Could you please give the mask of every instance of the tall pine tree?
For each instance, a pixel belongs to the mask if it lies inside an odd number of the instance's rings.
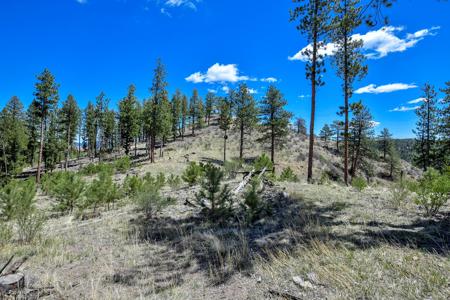
[[[261,129],[262,133],[261,142],[269,143],[270,155],[274,167],[275,169],[275,150],[280,149],[285,145],[289,131],[289,124],[292,114],[285,110],[287,102],[281,92],[275,86],[270,86],[265,96],[261,102],[260,109],[259,109],[261,117]]]
[[[81,116],[81,112],[74,97],[70,94],[67,99],[63,103],[62,107],[60,111],[61,115],[60,116],[60,121],[62,124],[62,128],[64,132],[66,140],[65,159],[65,164],[64,164],[66,171],[68,167],[68,163],[70,152],[72,149],[74,140],[76,136],[80,121]]]
[[[40,122],[40,143],[39,150],[38,163],[36,175],[36,179],[37,183],[40,183],[41,173],[41,166],[43,159],[43,154],[45,141],[46,125],[47,119],[50,114],[57,108],[57,103],[59,98],[58,91],[59,85],[55,83],[55,78],[47,68],[41,74],[36,77],[38,81],[35,85],[36,90],[34,94],[35,98],[33,102],[34,109],[33,110]]]
[[[130,85],[128,89],[128,93],[126,97],[122,99],[119,103],[119,126],[120,130],[121,144],[125,151],[125,155],[129,155],[132,145],[134,142],[139,130],[139,110],[138,103],[137,99],[135,95],[135,85]]]

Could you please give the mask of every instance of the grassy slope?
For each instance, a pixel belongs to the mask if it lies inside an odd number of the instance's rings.
[[[30,259],[23,268],[33,286],[54,286],[56,292],[49,298],[94,299],[130,299],[134,298],[157,299],[258,299],[269,298],[268,290],[274,289],[309,299],[357,299],[366,298],[445,299],[450,296],[449,219],[449,206],[444,210],[446,215],[432,220],[423,219],[414,204],[408,203],[398,210],[390,207],[390,197],[386,182],[380,179],[361,194],[340,185],[306,185],[303,180],[306,169],[306,142],[294,136],[286,149],[278,154],[278,171],[287,166],[292,167],[302,180],[298,183],[284,183],[265,190],[262,196],[274,206],[274,216],[259,221],[251,227],[242,227],[236,224],[223,229],[197,219],[197,210],[183,204],[185,199],[193,199],[196,188],[183,188],[177,191],[164,190],[165,195],[177,198],[177,204],[166,209],[158,218],[151,220],[145,219],[126,198],[116,210],[103,212],[101,218],[84,221],[77,221],[68,216],[48,220],[42,239],[33,245],[24,246],[15,244],[0,249],[0,262],[13,253],[30,255]],[[196,137],[170,144],[163,159],[152,165],[144,163],[130,172],[139,174],[162,172],[180,174],[187,164],[185,154],[192,161],[221,161],[221,133],[215,128],[208,128]],[[318,147],[315,164],[317,177],[331,164],[340,162],[340,158],[322,147]],[[247,157],[256,157],[262,151],[254,141],[247,152]],[[311,283],[312,287],[301,287],[292,281],[293,276],[300,276]],[[237,144],[231,142],[229,156],[237,154]],[[231,180],[230,185],[235,186],[238,180]],[[41,202],[50,201],[42,197]],[[122,174],[116,180],[124,179]]]

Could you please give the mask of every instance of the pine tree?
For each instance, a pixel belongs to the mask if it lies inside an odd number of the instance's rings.
[[[65,143],[62,135],[62,131],[60,128],[60,124],[56,110],[49,115],[49,119],[46,138],[44,147],[43,156],[43,160],[45,163],[45,170],[53,171],[56,167],[59,160],[60,162],[60,153],[63,151]]]
[[[97,143],[96,144],[97,138],[97,132],[96,111],[95,106],[89,101],[85,111],[85,120],[84,124],[85,128],[84,130],[87,144],[88,153],[91,160],[93,160],[95,156]]]
[[[106,109],[104,113],[103,120],[103,124],[104,146],[104,150],[110,153],[114,150],[114,146],[116,138],[116,113],[114,110]]]
[[[373,119],[368,108],[360,101],[349,105],[353,116],[350,124],[349,149],[351,160],[351,170],[350,170],[352,178],[356,175],[358,169],[367,163],[367,158],[371,157],[373,150],[371,140],[374,134],[373,127]]]
[[[205,110],[202,99],[199,97],[197,105],[197,123],[196,125],[198,129],[200,129],[204,127],[205,121],[204,122],[205,116]]]
[[[188,99],[186,95],[183,95],[182,99],[181,110],[182,117],[181,118],[181,134],[183,141],[186,129],[186,123],[188,116]]]
[[[165,94],[160,103],[160,107],[158,110],[158,121],[159,127],[158,136],[161,140],[160,151],[160,156],[163,157],[163,147],[164,147],[168,137],[171,136],[172,132],[173,121],[172,116],[172,111],[171,104],[168,98],[167,94]]]
[[[37,183],[40,183],[41,171],[41,166],[43,158],[43,154],[45,141],[45,126],[48,116],[56,109],[58,100],[59,99],[58,92],[59,85],[55,83],[54,77],[48,69],[45,69],[41,74],[36,77],[38,81],[35,85],[36,90],[34,94],[35,98],[33,102],[34,109],[33,110],[40,122],[40,144],[38,162],[37,170],[36,175],[36,179]]]
[[[237,90],[232,98],[233,100],[233,107],[235,118],[235,127],[239,132],[239,157],[242,161],[244,148],[245,136],[250,133],[252,129],[256,126],[258,122],[258,118],[257,116],[258,112],[255,101],[248,89],[247,85],[244,83],[240,84]]]
[[[96,98],[95,114],[96,130],[96,139],[95,156],[97,156],[97,150],[99,153],[99,162],[102,155],[105,150],[107,143],[107,137],[105,131],[105,125],[109,102],[110,101],[106,96],[105,92],[101,92]]]
[[[444,93],[444,97],[442,100],[442,108],[439,112],[439,134],[440,138],[439,153],[439,160],[443,162],[441,164],[444,166],[450,166],[450,81],[446,83],[446,87],[440,90]]]
[[[138,103],[137,99],[135,95],[135,85],[130,85],[128,89],[128,93],[126,97],[122,99],[119,103],[119,120],[120,136],[121,144],[125,151],[126,156],[130,154],[131,147],[135,140],[135,138],[138,134],[139,126]]]
[[[285,108],[287,102],[281,92],[273,86],[270,86],[265,96],[262,101],[259,109],[261,117],[261,129],[263,134],[261,141],[270,143],[271,160],[274,167],[275,164],[275,148],[281,149],[285,145],[289,131],[289,124],[292,114],[286,111]]]
[[[331,138],[333,134],[333,132],[328,124],[325,124],[321,130],[319,135],[320,137],[324,142],[326,147],[328,147],[328,143]]]
[[[171,108],[172,114],[172,131],[173,139],[176,140],[176,139],[180,134],[181,136],[181,130],[182,108],[182,100],[183,96],[178,88],[175,94],[172,98]]]
[[[148,150],[151,163],[155,163],[155,158],[154,154],[156,145],[156,139],[161,130],[160,118],[161,114],[160,111],[161,107],[161,103],[167,98],[167,93],[166,86],[167,88],[166,76],[167,76],[165,68],[161,60],[159,59],[155,68],[153,81],[150,89],[151,95],[150,99],[144,103],[144,113],[143,111],[145,131],[147,136]]]
[[[190,100],[189,107],[189,115],[191,119],[192,132],[192,136],[195,136],[195,128],[197,123],[198,113],[198,102],[200,101],[198,93],[199,92],[195,89],[194,88],[193,94]]]
[[[212,114],[214,109],[216,98],[215,94],[211,92],[208,92],[207,96],[206,94],[205,112],[206,121],[208,126],[210,125],[210,122]]]
[[[337,74],[343,81],[342,86],[344,94],[344,102],[343,113],[345,118],[344,129],[344,181],[348,186],[348,166],[349,144],[349,100],[352,96],[353,92],[353,84],[355,80],[363,78],[367,73],[367,66],[363,65],[364,57],[361,51],[363,44],[362,40],[358,40],[352,37],[355,31],[363,23],[363,8],[360,4],[360,0],[339,0],[334,7],[335,15],[332,24],[333,29],[331,33],[333,43],[335,43],[336,51],[333,57],[333,63],[337,70]]]
[[[228,132],[230,129],[233,121],[232,117],[231,104],[231,100],[227,98],[223,98],[218,101],[219,107],[219,128],[224,132],[224,136],[223,159],[225,165],[226,159],[227,142],[228,138]]]
[[[384,128],[378,137],[379,147],[383,154],[383,159],[386,160],[386,155],[388,154],[389,148],[392,143],[392,135],[387,128]]]
[[[27,151],[27,160],[29,164],[33,167],[36,153],[39,148],[40,140],[39,141],[40,131],[40,121],[38,117],[38,113],[36,112],[36,108],[32,102],[28,108],[26,114],[26,125],[28,138]]]
[[[9,175],[8,173],[16,174],[20,172],[26,156],[28,140],[27,130],[25,120],[25,115],[23,109],[23,105],[17,96],[13,96],[8,102],[0,114],[1,121],[0,124],[0,136],[1,146],[3,150],[4,170],[4,174]]]
[[[437,134],[438,125],[437,112],[437,102],[436,98],[437,94],[433,86],[426,83],[422,90],[424,94],[423,97],[425,99],[416,111],[418,119],[415,132],[417,137],[416,142],[416,155],[415,160],[416,164],[422,167],[425,172],[429,167],[434,166],[435,161],[435,157]]]
[[[401,164],[399,154],[394,144],[392,142],[388,144],[388,146],[387,153],[388,157],[389,177],[393,180],[397,177],[399,172],[401,169]]]
[[[327,33],[329,29],[330,11],[329,1],[325,0],[294,0],[292,1],[299,4],[291,13],[291,21],[299,20],[297,28],[301,33],[305,35],[308,43],[311,43],[311,47],[307,47],[303,54],[307,58],[306,69],[306,78],[310,80],[311,86],[311,110],[309,144],[308,167],[308,175],[307,173],[308,182],[312,182],[313,170],[314,137],[316,94],[316,88],[324,85],[321,74],[325,72],[324,58],[321,52],[325,45],[324,40],[327,36]]]
[[[336,150],[339,154],[340,150],[339,144],[340,142],[342,133],[344,126],[344,122],[338,120],[334,120],[331,126],[331,127],[335,135],[336,146]]]
[[[306,123],[304,119],[300,117],[299,116],[296,120],[295,124],[296,128],[297,134],[300,135],[306,136],[307,132],[306,125]]]
[[[62,124],[62,128],[64,132],[66,140],[65,162],[64,166],[67,171],[68,165],[68,161],[70,152],[73,145],[74,140],[76,136],[80,121],[81,116],[81,112],[74,97],[70,94],[63,104],[60,113],[61,113],[60,120]]]

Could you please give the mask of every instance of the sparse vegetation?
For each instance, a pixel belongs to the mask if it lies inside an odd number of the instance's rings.
[[[279,177],[279,181],[297,182],[298,181],[298,177],[297,176],[290,167],[286,167],[282,172]]]
[[[200,182],[201,178],[202,178],[204,173],[204,169],[202,164],[198,164],[195,162],[191,162],[188,167],[187,167],[183,173],[182,178],[189,186],[191,186],[195,185]]]
[[[427,216],[433,216],[438,213],[441,208],[448,200],[450,196],[450,180],[449,176],[445,174],[441,174],[436,170],[431,168],[428,171],[424,173],[423,177],[419,180],[417,185],[413,189],[417,195],[415,199],[416,204],[424,208]]]
[[[360,192],[362,192],[367,186],[367,182],[364,178],[360,177],[356,177],[352,179],[352,186]]]

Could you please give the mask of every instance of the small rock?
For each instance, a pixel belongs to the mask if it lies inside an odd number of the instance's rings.
[[[293,279],[294,283],[305,289],[313,289],[314,287],[311,282],[303,280],[300,276],[295,276],[291,279]]]
[[[257,283],[261,283],[262,281],[262,279],[260,275],[259,277],[257,277],[256,281]]]

